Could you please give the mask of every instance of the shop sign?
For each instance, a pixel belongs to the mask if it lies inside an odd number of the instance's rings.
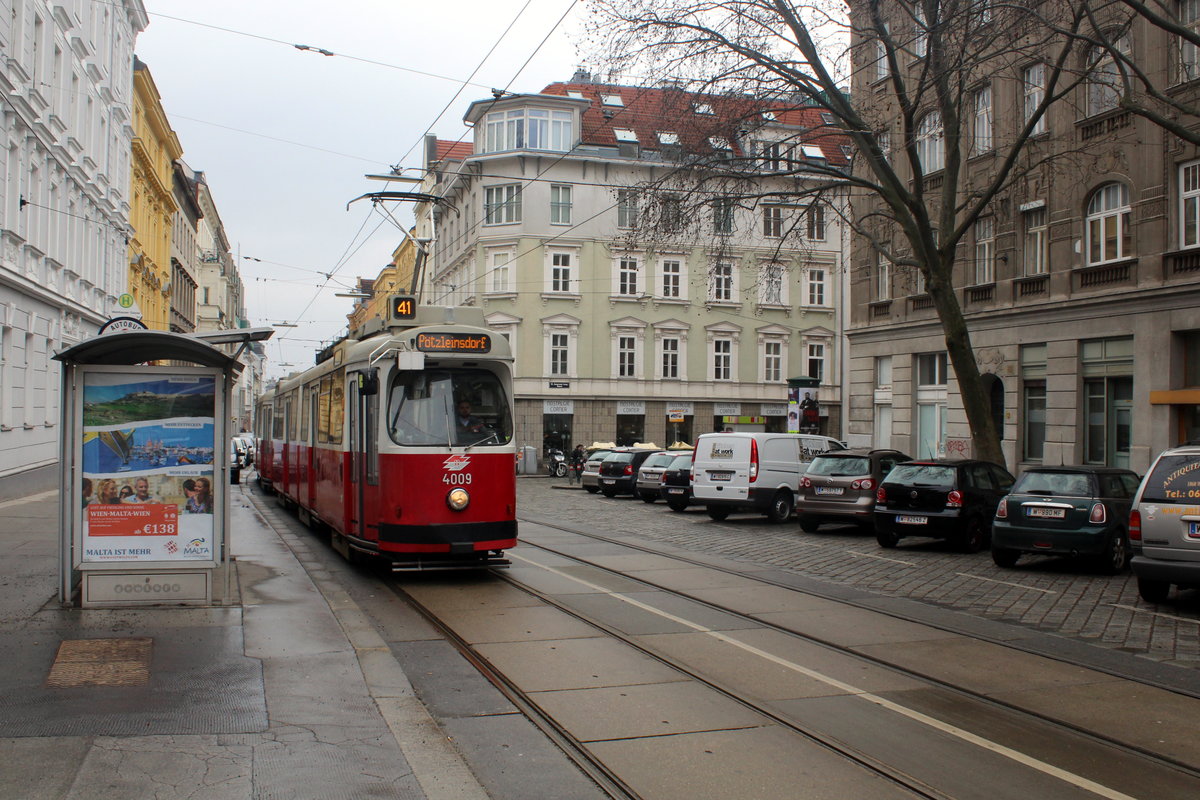
[[[573,400],[543,400],[543,414],[557,414],[570,415],[574,413]]]
[[[553,389],[566,389],[570,387],[570,382],[548,382],[548,388]]]
[[[714,416],[737,416],[741,414],[741,403],[716,403],[714,406]]]
[[[618,400],[616,413],[619,415],[645,415],[645,401]]]
[[[760,406],[760,412],[762,416],[786,416],[788,412],[788,406],[785,404],[764,404]]]
[[[766,420],[765,416],[747,416],[729,415],[721,417],[721,421],[726,424],[765,424]]]
[[[672,414],[678,414],[684,416],[690,416],[694,414],[694,404],[691,402],[672,402],[667,405],[666,410],[668,417]]]

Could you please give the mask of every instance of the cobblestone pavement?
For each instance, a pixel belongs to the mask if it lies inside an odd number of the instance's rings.
[[[760,516],[737,513],[722,523],[711,520],[701,506],[676,514],[660,502],[651,505],[630,497],[608,498],[565,486],[566,482],[544,477],[518,480],[518,512],[557,516],[568,526],[575,523],[592,530],[643,537],[648,540],[781,569],[886,595],[926,602],[991,619],[1014,623],[1146,656],[1154,660],[1200,669],[1200,590],[1173,592],[1168,602],[1157,606],[1140,600],[1134,579],[1127,573],[1119,576],[1100,575],[1087,565],[1053,557],[1023,557],[1015,570],[996,568],[986,550],[977,554],[957,553],[944,542],[918,538],[905,538],[897,549],[882,550],[872,536],[850,527],[823,525],[816,534],[803,533],[796,522],[774,526]]]

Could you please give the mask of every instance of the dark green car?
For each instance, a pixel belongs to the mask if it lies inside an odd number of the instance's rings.
[[[998,566],[1009,568],[1014,566],[1022,554],[1029,553],[1088,558],[1113,575],[1127,568],[1130,552],[1127,528],[1130,508],[1139,484],[1139,477],[1129,469],[1095,466],[1034,467],[1023,473],[1007,496],[1000,501],[992,527],[992,558]]]

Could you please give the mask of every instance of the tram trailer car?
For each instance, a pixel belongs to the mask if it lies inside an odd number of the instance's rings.
[[[278,429],[279,436],[275,436],[275,425],[273,415],[275,392],[271,390],[260,395],[257,401],[255,440],[257,482],[264,491],[270,493],[282,474],[282,424]]]
[[[484,327],[481,309],[420,307],[411,321],[340,342],[323,351],[324,359],[310,370],[281,380],[258,404],[264,445],[271,449],[270,471],[263,478],[285,505],[294,505],[305,523],[330,528],[333,546],[350,561],[370,556],[390,562],[393,571],[502,566],[509,564],[502,552],[517,544],[515,450],[513,439],[512,355],[507,340]],[[459,424],[459,405],[464,400],[471,406],[466,425]]]

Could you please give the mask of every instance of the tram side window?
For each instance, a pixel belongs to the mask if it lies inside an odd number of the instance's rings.
[[[317,431],[317,438],[319,443],[330,443],[330,406],[332,383],[332,376],[326,376],[320,381],[318,422]]]
[[[512,416],[510,402],[499,379],[491,372],[481,369],[455,369],[451,370],[400,371],[393,380],[388,399],[387,431],[392,440],[401,445],[420,446],[475,445],[486,447],[509,444],[512,437]],[[469,402],[472,424],[465,427],[456,423],[457,405],[462,400]]]
[[[277,440],[282,440],[284,437],[283,418],[283,413],[276,413],[272,406],[272,419],[271,438]]]
[[[301,413],[299,422],[300,428],[300,441],[305,443],[309,442],[310,393],[307,386],[302,389]]]
[[[333,444],[341,444],[343,440],[343,435],[345,404],[345,378],[343,369],[332,375],[332,382],[330,398],[329,429],[329,442]]]
[[[288,441],[296,441],[297,425],[296,415],[297,405],[297,397],[294,393],[285,400],[285,415],[287,437]]]

